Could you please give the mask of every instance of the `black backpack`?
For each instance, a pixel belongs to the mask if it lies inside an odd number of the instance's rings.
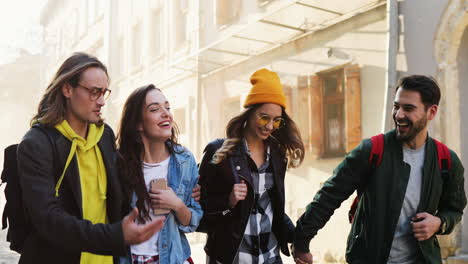
[[[17,165],[17,150],[18,144],[14,144],[7,147],[4,151],[4,167],[1,176],[2,185],[6,182],[5,193],[6,202],[2,217],[2,229],[6,229],[8,226],[7,241],[10,242],[10,249],[15,251],[21,254],[25,240],[31,231],[31,224],[23,205],[21,188]],[[34,128],[39,129],[46,134],[54,150],[54,157],[56,157],[55,141],[60,134],[55,128],[46,127],[38,123],[32,126]],[[55,164],[54,165],[54,170],[57,172]]]

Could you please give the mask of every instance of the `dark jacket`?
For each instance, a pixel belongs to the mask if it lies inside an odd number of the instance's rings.
[[[368,160],[371,147],[371,143],[369,139],[363,141],[357,148],[353,150],[335,170],[332,176],[317,193],[305,212],[297,222],[294,246],[301,251],[308,252],[310,241],[315,235],[327,222],[336,208],[357,189],[366,186],[357,208],[356,215],[347,242],[346,258],[349,263],[386,263],[389,255],[395,231],[403,202],[410,173],[410,166],[403,161],[402,143],[396,139],[396,134],[394,130],[385,134],[383,160],[370,176],[371,169]],[[466,202],[464,187],[463,166],[455,153],[451,151],[452,166],[447,178],[443,178],[439,167],[436,146],[433,140],[429,136],[426,145],[423,171],[420,203],[417,212],[425,212],[440,217],[446,224],[446,234],[450,233],[461,219]],[[441,263],[440,249],[436,235],[429,239],[418,243],[420,251],[426,263]]]
[[[81,250],[95,254],[114,255],[125,255],[126,251],[120,220],[122,216],[123,203],[122,199],[123,195],[116,167],[116,159],[115,138],[112,129],[106,125],[103,136],[98,143],[105,164],[107,177],[107,217],[110,224],[93,224],[89,221],[83,219],[80,180],[76,155],[68,167],[59,191],[59,198],[55,197],[55,186],[63,169],[71,147],[71,142],[60,134],[55,140],[55,148],[50,142],[47,135],[40,129],[32,128],[28,131],[19,145],[17,154],[19,174],[25,209],[31,220],[32,230],[25,242],[23,251],[19,263],[80,263]]]
[[[232,263],[240,245],[254,202],[254,192],[252,183],[251,172],[249,167],[244,144],[239,144],[226,159],[216,165],[211,163],[213,155],[224,141],[218,139],[208,144],[200,166],[201,204],[204,214],[199,230],[208,234],[207,242],[205,246],[205,251],[210,258],[210,263],[216,263],[215,259],[223,264]],[[284,211],[285,201],[284,180],[287,162],[284,154],[279,152],[279,147],[271,145],[270,151],[275,185],[274,191],[270,195],[273,207],[273,222],[272,229],[279,243],[281,250],[285,255],[290,256],[287,244],[292,242],[294,234],[294,226]],[[233,208],[229,208],[228,201],[234,184],[239,183],[240,179],[244,179],[248,187],[248,193],[246,199],[240,202]]]

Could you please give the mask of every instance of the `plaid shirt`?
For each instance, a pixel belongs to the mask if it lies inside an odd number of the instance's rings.
[[[255,193],[255,200],[238,253],[233,263],[282,263],[280,256],[277,239],[272,231],[273,211],[270,193],[274,187],[273,171],[270,165],[270,150],[268,146],[265,152],[266,156],[266,160],[258,169],[250,157],[249,162],[253,183],[252,182]],[[249,158],[250,156],[250,152],[245,140],[246,150]]]
[[[159,255],[151,256],[138,255],[132,254],[132,264],[158,264],[160,263],[159,259]],[[183,264],[194,264],[194,263],[190,256]]]

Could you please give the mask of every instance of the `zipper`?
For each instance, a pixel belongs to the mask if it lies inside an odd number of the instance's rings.
[[[236,254],[234,256],[233,262],[235,258],[239,252],[240,246],[241,245],[243,241],[245,236],[245,232],[243,232],[242,238],[237,247]],[[244,222],[245,227],[248,223],[249,217],[250,219],[250,215],[252,211],[255,201],[253,202],[249,210],[247,219],[245,223]],[[243,179],[248,183],[247,179],[241,176],[238,177]],[[252,190],[254,189],[252,188],[251,188]],[[254,196],[255,198],[255,193]]]
[[[224,216],[232,212],[230,209],[225,209],[227,210],[222,210],[211,212],[204,213],[204,215],[208,215],[206,216],[210,215],[208,216],[220,215]]]

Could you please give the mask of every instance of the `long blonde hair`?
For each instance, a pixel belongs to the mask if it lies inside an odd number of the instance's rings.
[[[270,136],[272,141],[278,144],[281,153],[284,153],[289,162],[288,163],[288,167],[297,167],[302,163],[305,154],[305,150],[299,130],[293,120],[292,120],[282,108],[282,117],[285,123],[283,127],[272,132]],[[238,115],[232,118],[228,123],[226,130],[226,138],[221,147],[214,154],[211,163],[218,164],[226,158],[241,141],[244,136],[244,131],[248,120],[262,104],[256,104],[251,106],[250,106]]]
[[[68,83],[73,87],[77,86],[83,72],[89,68],[94,67],[102,69],[108,77],[107,69],[105,65],[95,57],[82,52],[77,52],[63,62],[43,95],[39,104],[37,114],[31,119],[31,125],[37,122],[47,126],[53,126],[63,121],[66,113],[66,100],[62,93],[62,88],[64,84]],[[102,124],[102,119],[100,123]]]

